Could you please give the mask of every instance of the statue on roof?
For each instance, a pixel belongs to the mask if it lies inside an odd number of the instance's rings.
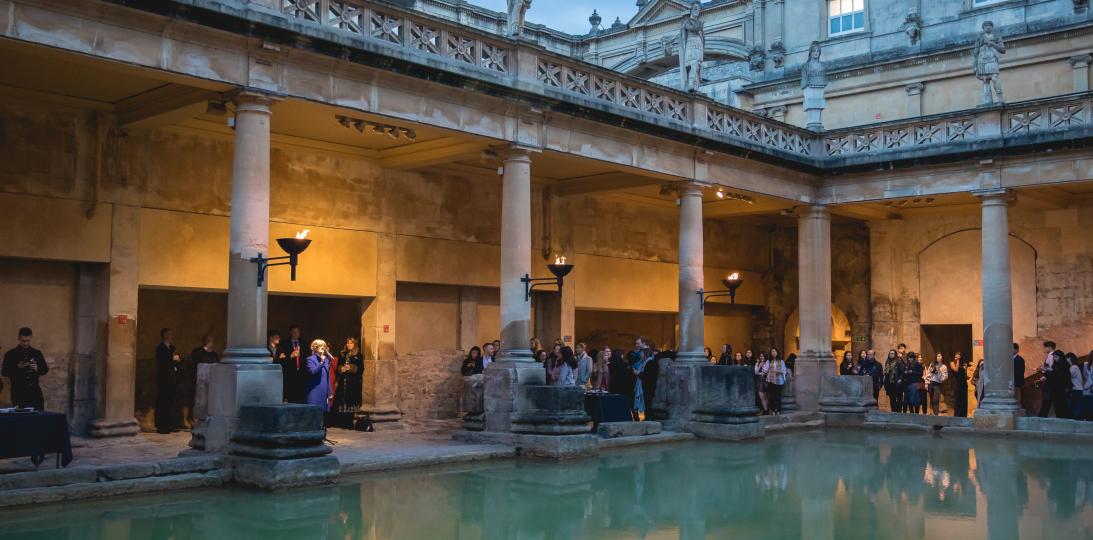
[[[532,4],[532,0],[508,0],[507,4],[508,8],[507,31],[507,36],[522,36],[525,22],[525,14]]]
[[[685,91],[697,92],[702,80],[701,73],[705,47],[704,23],[699,18],[701,8],[699,0],[691,2],[690,12],[684,18],[680,27],[679,50],[681,89]]]

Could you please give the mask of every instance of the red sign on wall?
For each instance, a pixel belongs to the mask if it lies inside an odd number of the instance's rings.
[[[129,321],[129,318],[127,314],[118,314],[117,317],[117,323],[120,325],[127,325]]]
[[[389,325],[385,325],[387,324],[383,325],[383,333],[389,333]]]

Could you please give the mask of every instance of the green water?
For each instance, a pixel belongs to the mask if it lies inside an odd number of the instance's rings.
[[[337,486],[274,495],[240,490],[194,491],[0,512],[0,540],[65,539],[294,539],[317,538],[390,540],[394,539],[761,538],[780,539],[1026,539],[1081,540],[1093,538],[1093,448],[1087,445],[993,439],[838,432],[783,435],[752,443],[691,443],[609,453],[596,459],[558,463],[507,461],[454,468],[433,468],[347,479]]]

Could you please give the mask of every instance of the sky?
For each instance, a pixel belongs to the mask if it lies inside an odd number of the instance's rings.
[[[595,8],[603,20],[602,24],[606,29],[619,16],[625,24],[637,11],[636,0],[533,0],[532,5],[525,18],[528,22],[542,24],[572,34],[582,35],[588,32],[590,28],[588,18]],[[507,0],[469,0],[470,3],[503,13],[507,11]]]

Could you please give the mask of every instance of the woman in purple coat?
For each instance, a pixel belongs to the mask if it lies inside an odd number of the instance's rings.
[[[325,412],[330,412],[330,404],[333,397],[333,389],[330,376],[333,357],[329,354],[326,342],[318,338],[311,343],[312,354],[307,359],[306,365],[307,371],[306,387],[307,393],[306,404],[319,406]]]

